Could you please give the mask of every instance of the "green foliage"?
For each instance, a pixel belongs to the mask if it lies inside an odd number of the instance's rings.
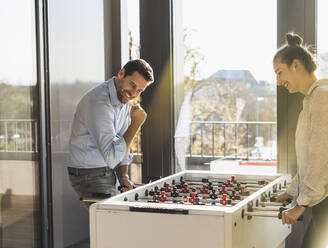
[[[5,82],[0,82],[0,119],[31,119],[35,118],[35,111],[33,111],[33,107],[38,105],[34,104],[36,99],[35,91],[36,93],[36,86],[32,86],[12,85],[4,83]]]

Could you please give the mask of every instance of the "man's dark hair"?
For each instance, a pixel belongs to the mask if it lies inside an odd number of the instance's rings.
[[[135,72],[137,72],[144,77],[144,78],[147,82],[152,83],[154,80],[153,71],[151,67],[145,60],[141,59],[136,59],[128,62],[124,65],[125,73],[124,77],[131,75]]]

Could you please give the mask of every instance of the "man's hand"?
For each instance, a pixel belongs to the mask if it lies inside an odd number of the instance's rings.
[[[139,106],[141,105],[133,105],[130,111],[131,123],[130,125],[124,134],[123,137],[126,143],[127,152],[135,135],[137,134],[138,130],[142,124],[143,124],[147,117],[147,115],[145,111]]]
[[[116,174],[120,184],[119,190],[122,192],[124,192],[130,190],[134,188],[134,185],[132,181],[130,181],[128,173],[128,165],[123,165],[116,167]]]
[[[121,187],[121,191],[124,192],[125,192],[134,188],[134,185],[132,181],[130,181],[128,176],[127,175],[123,175],[123,176],[119,178],[119,180]]]
[[[131,106],[130,116],[131,114],[131,124],[134,124],[140,127],[143,124],[147,117],[147,115],[146,113],[139,104],[138,104]]]
[[[305,212],[306,208],[302,206],[297,205],[292,208],[284,211],[282,213],[282,224],[295,224],[297,223],[300,216]]]
[[[289,204],[293,198],[294,197],[286,193],[283,193],[281,194],[276,198],[276,202],[284,203],[285,204]]]

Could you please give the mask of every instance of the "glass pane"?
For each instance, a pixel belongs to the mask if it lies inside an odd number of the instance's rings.
[[[129,43],[128,48],[129,60],[140,58],[140,42],[139,13],[140,15],[139,8],[139,1],[131,0],[127,0],[127,18]],[[142,163],[141,142],[141,131],[139,130],[130,147],[131,151],[134,155],[133,160],[129,168],[129,172],[131,180],[135,183],[142,183],[141,168]],[[138,97],[137,102],[140,103],[140,97]]]
[[[12,247],[16,248],[33,247],[41,247],[41,240],[39,196],[39,170],[37,142],[38,118],[37,112],[38,104],[38,94],[36,78],[35,13],[34,1],[5,0],[0,2],[0,28],[1,32],[0,49],[0,165],[0,247]]]
[[[319,66],[318,71],[318,78],[328,78],[328,32],[326,31],[326,27],[325,27],[328,20],[328,18],[326,14],[326,10],[328,9],[328,2],[323,0],[319,0],[317,9],[318,13],[318,23],[317,21],[318,26],[317,31],[318,29],[317,50],[318,62]]]
[[[209,169],[215,171],[240,171],[249,170],[272,172],[276,171],[276,91],[275,78],[272,66],[272,56],[276,50],[277,30],[277,12],[276,1],[263,1],[259,0],[251,1],[236,0],[226,1],[215,1],[207,0],[200,2],[196,0],[185,0],[180,3],[176,3],[174,26],[179,32],[175,31],[175,60],[177,64],[175,70],[177,85],[179,80],[183,81],[183,94],[177,95],[178,103],[176,107],[178,114],[175,141],[176,145],[175,149],[178,162],[177,170],[190,169]],[[179,60],[181,64],[179,69]]]
[[[81,204],[73,191],[67,175],[68,157],[68,148],[71,131],[71,126],[77,103],[82,96],[91,88],[105,80],[104,43],[104,15],[103,0],[72,0],[68,1],[64,0],[49,1],[49,45],[50,61],[51,119],[52,151],[52,165],[53,197],[54,247],[83,247],[88,245],[89,227],[89,218],[87,209]]]
[[[140,58],[140,26],[139,28],[140,22],[139,18],[140,20],[139,13],[140,15],[139,8],[139,1],[132,0],[128,0],[127,3],[127,15],[128,27],[129,47],[129,60]]]

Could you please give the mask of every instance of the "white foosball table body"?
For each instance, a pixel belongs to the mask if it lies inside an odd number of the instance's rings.
[[[183,171],[178,173],[94,204],[90,208],[90,240],[91,248],[151,248],[155,247],[162,248],[166,247],[179,248],[197,248],[201,247],[212,248],[276,248],[284,241],[291,231],[290,225],[283,225],[278,218],[268,217],[251,217],[245,215],[250,204],[254,206],[261,201],[261,196],[270,192],[278,185],[283,183],[286,178],[278,174],[262,175],[256,175],[234,174],[238,181],[249,181],[266,180],[270,182],[232,206],[215,206],[171,204],[135,201],[135,194],[143,196],[146,189],[163,186],[164,182],[171,183],[173,179],[178,182],[181,177],[189,180],[206,178],[210,180],[224,180],[230,178],[231,174],[212,173],[207,171]]]

